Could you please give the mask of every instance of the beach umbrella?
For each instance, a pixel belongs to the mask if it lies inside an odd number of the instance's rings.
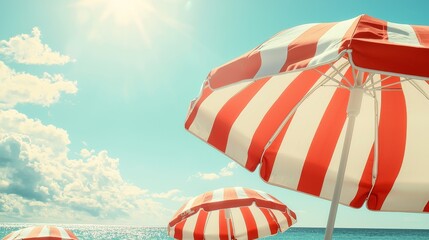
[[[388,22],[364,14],[352,19],[339,22],[306,24],[284,30],[242,56],[212,70],[203,84],[200,96],[191,103],[185,126],[190,132],[222,152],[252,172],[259,166],[260,177],[270,184],[306,193],[332,201],[325,238],[331,239],[338,203],[358,208],[365,203],[369,209],[378,211],[429,212],[429,140],[429,27]]]
[[[78,239],[71,230],[56,226],[50,226],[44,225],[42,226],[34,226],[21,229],[13,232],[4,237],[3,240],[76,240]]]
[[[175,239],[218,239],[222,240],[235,239],[255,239],[286,231],[290,226],[296,222],[296,215],[284,204],[269,194],[264,192],[242,187],[236,187],[232,188],[224,188],[207,192],[191,199],[179,209],[168,224],[168,234]]]

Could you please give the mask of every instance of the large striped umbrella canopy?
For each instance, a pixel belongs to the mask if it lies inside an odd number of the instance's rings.
[[[331,237],[338,203],[358,208],[365,203],[370,210],[412,212],[429,212],[429,140],[429,31],[429,27],[387,22],[364,14],[355,18],[340,22],[307,24],[284,30],[242,56],[211,71],[203,85],[200,96],[191,103],[185,126],[190,132],[219,150],[252,172],[259,166],[260,176],[268,183],[306,193],[332,201],[327,238]]]
[[[269,194],[264,192],[242,187],[237,187],[233,188],[223,188],[207,192],[191,199],[180,208],[173,217],[168,226],[168,234],[176,239],[214,239],[218,240],[239,239],[255,239],[286,231],[290,226],[296,222],[296,216],[294,212],[287,208],[287,206]]]
[[[15,231],[7,235],[3,240],[76,240],[78,239],[71,230],[60,227],[54,226],[49,226],[46,225],[42,226],[35,226],[29,227]]]

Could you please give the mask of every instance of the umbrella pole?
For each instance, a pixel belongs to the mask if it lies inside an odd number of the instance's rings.
[[[350,94],[348,106],[347,111],[347,116],[348,120],[346,133],[341,156],[340,163],[338,171],[332,200],[330,210],[327,226],[325,233],[325,240],[330,240],[332,238],[338,206],[342,188],[348,158],[352,137],[356,116],[359,114],[363,95],[363,88],[361,87],[362,79],[362,73],[358,72],[357,78],[356,85],[350,89]]]
[[[225,212],[227,224],[228,238],[228,240],[231,240],[231,235],[230,228],[231,230],[230,222],[231,214],[230,209],[226,209]]]

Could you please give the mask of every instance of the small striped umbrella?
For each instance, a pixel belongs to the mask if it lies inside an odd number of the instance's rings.
[[[29,227],[15,231],[7,235],[3,240],[76,240],[78,239],[71,230],[60,227],[54,226],[49,226],[46,225],[42,226],[35,226]]]
[[[358,208],[366,203],[369,209],[379,211],[416,212],[429,212],[429,160],[429,123],[429,27],[389,22],[366,15],[361,15],[355,18],[339,22],[306,24],[284,30],[242,56],[212,70],[204,82],[200,96],[191,104],[184,128],[222,152],[250,171],[255,171],[259,166],[260,175],[267,183],[332,200],[325,239],[331,239],[338,203]]]
[[[205,240],[216,239],[224,240],[233,239],[255,239],[286,231],[292,224],[296,223],[296,216],[294,212],[287,208],[287,206],[269,194],[260,191],[239,187],[233,188],[223,188],[207,192],[191,199],[180,208],[173,217],[168,226],[168,234],[176,239],[207,239]]]

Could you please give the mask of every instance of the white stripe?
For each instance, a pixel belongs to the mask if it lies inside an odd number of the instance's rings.
[[[4,240],[9,240],[9,239],[13,240],[14,239],[20,234],[21,230],[16,230],[18,231],[14,231],[11,236],[10,236],[6,239]]]
[[[225,153],[240,164],[240,165],[245,166],[248,158],[248,150],[252,140],[253,135],[267,112],[274,103],[291,82],[290,80],[294,79],[300,72],[294,72],[289,74],[276,76],[271,78],[259,91],[251,100],[239,115],[231,128]]]
[[[284,214],[280,211],[276,210],[271,210],[271,211],[277,220],[281,233],[282,232],[286,231],[290,226],[289,225],[287,219]],[[292,224],[294,223],[292,220]],[[291,219],[293,220],[292,216]]]
[[[400,24],[388,22],[387,27],[388,41],[394,43],[406,45],[417,46],[421,46],[419,41],[414,30],[411,25],[404,24]]]
[[[224,199],[224,189],[222,188],[223,189],[218,189],[213,191],[213,195],[211,196],[213,196],[210,202],[216,202],[223,201]]]
[[[300,179],[303,166],[309,149],[314,136],[325,111],[336,89],[335,87],[322,87],[318,89],[301,104],[294,116],[283,139],[277,154],[269,181],[272,183],[296,190]],[[340,59],[336,64],[337,66],[345,62],[346,60]],[[317,82],[315,86],[325,79],[324,75]],[[347,68],[347,67],[343,69],[343,74]],[[331,71],[327,73],[329,75]],[[339,76],[336,77],[338,80]]]
[[[407,127],[406,146],[402,166],[391,191],[385,200],[381,210],[396,211],[421,212],[429,200],[429,150],[427,138],[429,135],[429,100],[424,97],[415,87],[408,83],[403,83],[402,86],[405,97],[407,113]],[[414,82],[429,96],[429,84],[423,81],[415,80]]]
[[[205,101],[201,104],[199,109],[193,122],[189,128],[189,131],[193,133],[206,142],[209,136],[215,119],[217,114],[227,101],[238,92],[247,86],[250,82],[240,82],[223,88],[218,89],[205,99]]]
[[[212,211],[208,212],[208,217],[206,223],[204,234],[204,239],[211,240],[218,240],[220,239],[219,234],[220,229],[219,228],[219,219],[220,215],[218,210],[216,211]]]
[[[43,226],[43,227],[40,233],[39,232],[39,236],[49,236],[50,234],[50,228],[52,227],[47,226]]]
[[[261,45],[259,49],[261,57],[261,66],[254,78],[257,78],[265,76],[269,76],[278,73],[286,62],[289,44],[306,31],[317,24],[306,24],[291,28],[286,30],[280,33]]]
[[[191,199],[186,203],[186,205],[181,212],[182,213],[178,213],[180,214],[187,211],[191,208],[193,207],[194,201],[198,198],[196,197],[195,197]]]
[[[253,205],[249,206],[249,210],[250,210],[255,220],[257,229],[258,229],[258,238],[260,238],[271,235],[271,231],[269,225],[269,223],[260,208],[255,206],[256,205]]]
[[[35,227],[29,227],[25,228],[20,231],[19,238],[24,238],[28,236],[34,228]]]
[[[194,239],[193,236],[194,231],[197,221],[199,213],[200,214],[199,212],[195,214],[187,218],[186,217],[186,221],[183,227],[183,239]]]
[[[66,239],[70,239],[71,237],[65,230],[64,228],[60,227],[56,228],[59,230],[61,238]]]
[[[314,66],[321,63],[325,63],[330,62],[338,58],[339,54],[339,49],[342,43],[343,38],[346,33],[357,19],[358,18],[355,18],[339,22],[327,31],[318,41],[316,53],[307,66]]]
[[[231,211],[231,213],[233,221],[233,232],[236,239],[248,239],[247,232],[247,227],[243,216],[241,210],[240,212],[240,208],[232,208]]]
[[[273,202],[277,202],[277,201],[273,199],[270,195],[264,192],[258,190],[254,190],[266,200]]]
[[[176,226],[177,224],[173,226],[168,228],[169,231],[168,232],[169,236],[173,238],[174,238]]]
[[[237,199],[244,199],[249,198],[248,196],[242,187],[235,187],[234,189],[237,195]]]

